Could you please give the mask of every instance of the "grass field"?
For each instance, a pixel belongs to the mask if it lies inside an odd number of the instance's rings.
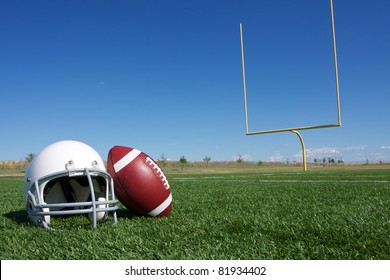
[[[174,200],[172,215],[167,218],[145,218],[135,217],[122,207],[118,212],[118,224],[114,226],[112,217],[92,231],[88,218],[81,216],[52,219],[52,225],[57,231],[48,231],[30,226],[27,222],[23,196],[23,179],[19,177],[0,177],[1,222],[0,226],[2,241],[0,247],[0,259],[186,259],[269,259],[273,260],[286,259],[304,260],[308,259],[337,260],[379,259],[390,260],[390,172],[389,168],[377,169],[323,168],[301,172],[297,170],[268,168],[265,172],[241,169],[235,172],[201,173],[186,170],[168,173]]]

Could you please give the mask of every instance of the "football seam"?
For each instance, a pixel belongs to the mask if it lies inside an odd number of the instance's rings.
[[[170,186],[168,181],[165,175],[159,166],[149,157],[146,158],[146,163],[150,166],[155,173],[157,173],[158,178],[159,177],[163,184],[166,189],[170,189]]]

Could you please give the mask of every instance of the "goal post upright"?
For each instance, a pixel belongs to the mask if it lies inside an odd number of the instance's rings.
[[[243,89],[244,97],[244,104],[245,120],[245,124],[246,132],[247,136],[249,134],[248,117],[247,103],[246,84],[245,63],[244,52],[243,36],[242,27],[242,23],[240,23],[240,38],[241,52],[242,70]]]
[[[340,99],[339,82],[338,67],[337,56],[336,43],[335,24],[334,15],[333,2],[334,1],[330,0],[330,11],[332,32],[333,52],[335,79],[336,100],[337,114],[337,123],[317,125],[286,128],[256,131],[250,131],[249,128],[248,117],[247,94],[246,80],[245,67],[244,46],[243,33],[243,25],[244,24],[240,23],[240,43],[241,51],[242,73],[243,90],[244,100],[245,125],[246,135],[254,135],[274,133],[283,132],[290,132],[295,133],[298,137],[300,141],[302,149],[303,165],[303,170],[306,171],[307,170],[306,157],[306,151],[304,142],[302,137],[298,131],[301,130],[319,129],[323,128],[340,127],[342,126],[341,121]]]

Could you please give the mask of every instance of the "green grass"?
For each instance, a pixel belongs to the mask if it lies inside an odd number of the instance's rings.
[[[317,171],[297,172],[202,174],[169,174],[174,201],[172,215],[167,218],[147,218],[133,217],[123,206],[118,213],[118,224],[114,226],[112,217],[104,223],[99,223],[96,231],[90,228],[89,220],[83,216],[52,219],[52,225],[57,231],[49,231],[29,226],[24,209],[22,178],[0,178],[1,221],[0,226],[2,239],[0,250],[0,259],[224,259],[298,259],[348,260],[367,259],[390,259],[390,170],[350,170],[322,169]]]

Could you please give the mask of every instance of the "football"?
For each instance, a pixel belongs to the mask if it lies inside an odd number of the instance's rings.
[[[109,150],[107,165],[107,169],[114,181],[114,186],[115,194],[120,202],[128,209],[137,215],[159,217],[164,217],[170,214],[172,207],[172,196],[169,183],[158,163],[146,154],[134,148],[121,146],[115,146]]]

